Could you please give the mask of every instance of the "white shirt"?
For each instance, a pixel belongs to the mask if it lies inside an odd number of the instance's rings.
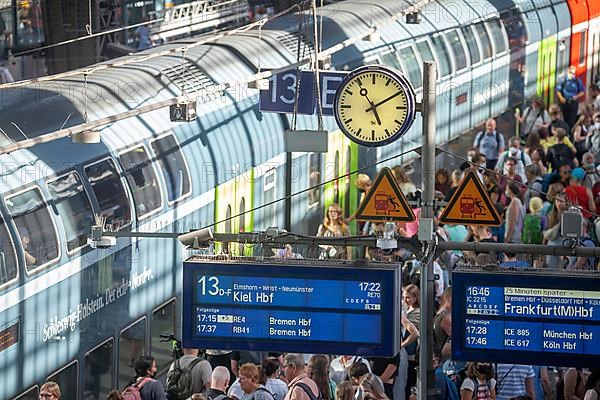
[[[359,356],[354,356],[349,360],[345,360],[344,356],[340,356],[331,361],[329,372],[329,378],[339,385],[341,383],[345,381],[349,370],[352,365],[357,362],[363,362],[367,367],[370,373],[371,371],[370,365],[367,360]]]
[[[517,161],[515,166],[515,170],[518,175],[522,178],[523,183],[527,183],[527,179],[525,171],[525,167],[532,164],[531,158],[525,153],[520,150],[518,150],[515,156],[510,155]],[[506,159],[510,153],[510,149],[502,153],[499,157],[495,168],[501,172],[499,173],[504,174],[504,164]]]

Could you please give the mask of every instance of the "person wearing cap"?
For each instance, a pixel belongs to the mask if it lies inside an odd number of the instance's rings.
[[[587,219],[591,218],[592,213],[596,213],[596,208],[593,196],[591,190],[583,186],[582,184],[585,178],[585,171],[579,167],[572,171],[571,179],[569,185],[565,190],[568,201],[571,205],[579,207],[581,209],[583,217]]]

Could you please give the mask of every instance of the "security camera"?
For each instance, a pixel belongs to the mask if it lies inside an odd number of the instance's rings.
[[[214,236],[213,232],[211,228],[206,228],[194,231],[179,236],[178,239],[183,245],[194,249],[205,248],[209,247],[214,240]]]

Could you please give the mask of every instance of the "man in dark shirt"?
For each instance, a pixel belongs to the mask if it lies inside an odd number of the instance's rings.
[[[231,400],[231,398],[227,397],[226,392],[229,385],[230,379],[230,374],[228,369],[222,366],[217,366],[213,371],[211,376],[211,380],[210,387],[205,393],[208,400]]]
[[[567,78],[565,79],[556,86],[557,96],[559,100],[561,109],[566,123],[567,123],[571,129],[574,125],[577,119],[578,108],[580,99],[584,98],[585,94],[585,89],[581,79],[577,78],[576,73],[576,66],[570,66],[567,73]]]

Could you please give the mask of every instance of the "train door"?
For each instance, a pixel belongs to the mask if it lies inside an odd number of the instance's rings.
[[[521,11],[517,8],[510,8],[512,9],[502,11],[500,17],[508,38],[510,56],[509,83],[510,90],[509,93],[509,107],[512,108],[519,106],[523,101],[525,92],[524,72],[525,64],[525,46],[527,38]]]
[[[544,22],[541,26],[542,32],[542,43],[539,51],[540,57],[539,67],[538,95],[548,104],[554,103],[556,79],[557,79],[557,56],[558,34],[557,36],[558,26],[551,6],[542,8],[537,9],[540,20]],[[559,77],[562,73],[559,70]]]
[[[558,25],[557,34],[557,56],[556,75],[560,76],[560,75],[565,73],[569,66],[570,54],[571,21],[568,5],[563,2],[559,2],[555,0],[552,8]],[[553,93],[555,91],[553,87]]]
[[[492,63],[492,79],[488,94],[490,100],[491,116],[497,116],[501,114],[508,108],[509,104],[510,65],[510,59],[507,36],[503,26],[496,17],[485,22],[487,28],[493,43],[494,55]]]
[[[438,81],[436,94],[438,98],[436,102],[436,137],[441,142],[447,142],[450,135],[450,105],[448,100],[451,95],[451,88],[454,71],[452,58],[443,34],[439,33],[430,36],[431,48],[438,62]],[[427,53],[425,42],[421,42],[419,51],[423,54]]]
[[[492,84],[492,60],[494,52],[490,36],[483,22],[477,22],[472,27],[479,42],[483,61],[481,65],[473,71],[473,95],[472,112],[478,122],[485,122],[491,115],[491,102],[490,95]]]
[[[458,29],[445,32],[445,36],[453,57],[455,73],[452,80],[449,90],[446,94],[449,105],[449,123],[450,132],[449,141],[455,136],[470,129],[470,106],[469,101],[471,98],[471,74],[469,60],[463,39]]]
[[[541,24],[537,12],[533,9],[529,9],[527,10],[523,10],[523,19],[526,31],[527,38],[525,50],[525,70],[524,72],[525,98],[531,98],[538,95],[538,67],[540,63],[539,50],[541,46],[541,41],[542,37],[541,32]]]
[[[249,169],[230,180],[217,186],[215,192],[215,206],[216,232],[223,233],[251,232],[254,228],[254,213],[249,211],[254,203],[253,197],[254,193],[254,169]],[[233,255],[251,255],[251,248],[240,245],[234,245],[232,244],[222,249]],[[220,246],[217,250],[221,250]]]
[[[588,46],[587,69],[587,83],[596,83],[600,78],[600,2],[596,1],[588,2],[589,12],[589,35]]]
[[[325,201],[323,210],[327,210],[328,206],[333,203],[337,203],[343,208],[345,218],[352,214],[356,208],[357,197],[356,180],[356,174],[345,176],[358,168],[358,145],[346,138],[339,130],[329,134],[328,151],[325,156],[324,175],[326,181],[334,179],[333,181],[325,185],[324,192]]]
[[[484,52],[482,48],[472,25],[465,25],[460,28],[468,48],[471,64],[470,73],[470,86],[469,91],[470,95],[468,101],[470,109],[469,116],[469,127],[474,127],[479,125],[485,121],[488,116],[486,110],[482,107],[481,98],[483,97],[480,88],[483,81],[482,78],[484,66],[483,60]]]
[[[584,86],[586,86],[587,70],[586,66],[587,62],[586,55],[589,27],[589,17],[588,0],[568,0],[568,4],[571,15],[572,29],[570,55],[570,65],[575,66],[577,70],[576,74],[578,78],[582,79]],[[561,73],[566,73],[566,71],[561,71]],[[592,2],[596,2],[596,0],[592,0]]]

